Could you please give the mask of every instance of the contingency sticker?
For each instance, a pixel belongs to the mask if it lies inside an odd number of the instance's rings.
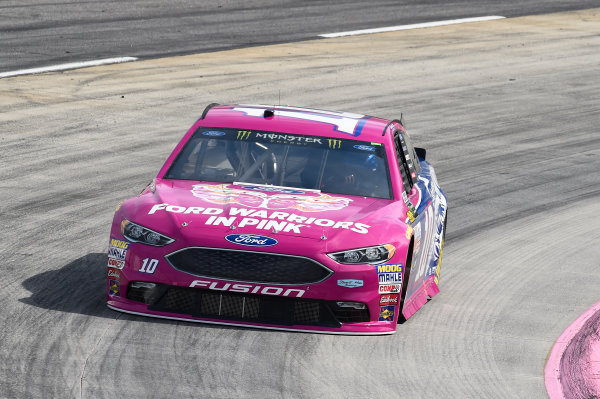
[[[379,294],[400,293],[401,288],[401,284],[380,284],[378,290]]]
[[[109,268],[107,273],[107,277],[110,279],[118,281],[120,281],[120,270],[113,268]]]
[[[394,321],[395,306],[380,306],[379,322],[380,321],[387,321],[389,322]]]
[[[108,258],[107,267],[110,268],[123,269],[124,265],[124,261],[122,260],[114,259],[110,257]]]
[[[122,240],[111,238],[108,253],[109,260],[112,259],[116,261],[122,261],[124,262],[128,248],[129,248],[130,242]],[[109,261],[109,267],[122,268],[122,265],[116,262],[112,266]]]
[[[112,279],[110,279],[108,280],[109,284],[109,295],[112,296],[120,296],[120,283],[118,280]]]
[[[403,265],[400,263],[396,264],[390,264],[376,265],[379,283],[381,285],[397,284],[400,285],[402,284],[402,277]]]
[[[380,297],[380,304],[381,306],[388,305],[397,305],[399,300],[399,295],[397,294],[385,294]]]

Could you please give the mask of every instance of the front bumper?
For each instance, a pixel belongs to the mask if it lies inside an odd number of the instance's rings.
[[[112,309],[129,313],[169,319],[273,329],[345,334],[390,334],[395,332],[399,306],[381,306],[381,296],[378,291],[379,284],[376,269],[373,265],[334,265],[326,256],[318,261],[333,272],[325,280],[314,283],[296,284],[256,283],[211,277],[201,277],[176,269],[167,259],[171,251],[136,243],[129,243],[120,268],[111,267],[110,256],[107,283],[107,304]],[[351,302],[365,304],[365,309],[356,309],[346,304],[340,306],[337,302]],[[349,286],[339,282],[360,281],[361,285]],[[387,313],[384,321],[381,315],[384,308]],[[153,259],[157,263],[150,269]]]
[[[264,328],[350,334],[389,334],[395,332],[395,323],[387,323],[371,322],[368,306],[364,310],[338,306],[337,301],[283,297],[271,295],[259,295],[225,292],[160,284],[151,287],[152,284],[132,282],[127,289],[127,297],[119,300],[109,299],[108,306],[112,309],[131,313],[170,319]]]

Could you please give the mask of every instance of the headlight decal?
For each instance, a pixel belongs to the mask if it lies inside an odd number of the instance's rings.
[[[390,244],[384,244],[375,246],[355,249],[326,254],[332,259],[341,264],[377,264],[385,262],[392,258],[395,252],[395,247]]]
[[[121,223],[121,234],[127,239],[132,242],[137,242],[153,246],[164,246],[173,242],[173,239],[150,229],[125,219]]]

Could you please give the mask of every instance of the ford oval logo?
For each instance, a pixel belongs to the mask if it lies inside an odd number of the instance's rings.
[[[358,150],[367,151],[375,151],[375,148],[371,146],[363,145],[354,145],[354,148]]]
[[[276,244],[279,242],[275,239],[270,237],[252,234],[231,234],[226,236],[225,235],[225,239],[230,242],[235,244],[248,246],[261,247],[271,246]]]
[[[202,133],[202,135],[209,136],[221,136],[225,135],[225,132],[219,131],[206,131]]]

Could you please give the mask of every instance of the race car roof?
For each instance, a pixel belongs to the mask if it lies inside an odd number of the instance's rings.
[[[287,133],[292,133],[353,139],[364,141],[382,142],[384,129],[389,124],[389,120],[363,115],[351,113],[285,106],[255,105],[238,104],[234,105],[221,105],[211,104],[204,112],[197,124],[199,126],[226,127],[250,130],[260,130]]]

